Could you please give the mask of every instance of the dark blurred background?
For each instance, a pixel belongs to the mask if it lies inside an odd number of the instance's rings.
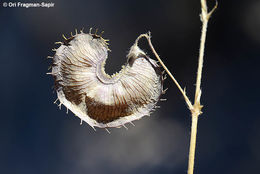
[[[124,1],[107,1],[103,0],[83,1],[53,1],[56,5],[52,8],[19,8],[3,7],[1,0],[0,15],[0,30],[1,38],[0,55],[1,61],[0,66],[1,82],[0,89],[1,97],[0,104],[1,108],[0,135],[0,174],[101,174],[110,173],[143,174],[171,173],[182,174],[186,173],[187,168],[190,128],[190,114],[180,93],[169,77],[164,85],[169,88],[165,97],[168,101],[158,104],[162,107],[150,116],[134,122],[136,126],[128,125],[129,129],[119,128],[110,129],[111,135],[101,128],[95,131],[85,123],[80,126],[80,120],[71,112],[67,115],[63,106],[61,112],[55,104],[56,94],[53,89],[53,80],[51,76],[46,75],[47,69],[52,62],[45,57],[55,54],[50,50],[58,46],[53,43],[62,40],[61,34],[68,36],[77,29],[84,27],[86,32],[91,27],[105,31],[104,38],[110,39],[110,47],[111,51],[105,68],[109,74],[119,70],[126,61],[127,52],[139,34],[151,31],[153,44],[165,63],[181,84],[186,87],[188,94],[193,100],[199,47],[201,23],[199,18],[200,8],[200,1],[184,0],[154,1],[142,1],[138,0]],[[260,0],[254,0],[242,1],[230,0],[228,1],[219,1],[219,7],[210,20],[209,25],[206,46],[202,85],[202,92],[203,115],[199,118],[195,173],[204,174],[231,174],[258,173],[260,169],[260,126],[259,102],[260,30]],[[142,40],[140,46],[154,58],[146,41]],[[209,8],[214,7],[214,0],[209,2]]]

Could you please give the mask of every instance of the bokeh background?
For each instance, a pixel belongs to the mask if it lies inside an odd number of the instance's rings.
[[[61,34],[69,36],[71,31],[84,27],[86,32],[91,27],[105,31],[104,38],[110,39],[110,47],[111,51],[105,68],[109,74],[120,70],[121,65],[125,63],[127,52],[138,35],[148,31],[152,32],[152,42],[163,60],[181,84],[186,87],[188,95],[193,99],[194,93],[201,24],[199,19],[200,7],[200,2],[189,0],[147,1],[134,0],[128,1],[109,1],[103,0],[87,1],[71,1],[51,0],[56,5],[52,8],[4,8],[1,0],[0,15],[0,32],[1,36],[0,49],[1,98],[0,103],[1,110],[0,133],[0,173],[7,174],[96,174],[119,173],[128,174],[146,174],[169,173],[182,174],[186,173],[187,169],[190,128],[190,114],[180,93],[169,77],[164,85],[169,88],[165,97],[168,101],[158,104],[162,107],[149,117],[134,122],[135,126],[127,125],[129,129],[110,129],[111,135],[101,128],[96,131],[86,124],[80,125],[80,120],[71,113],[67,114],[63,106],[61,112],[55,104],[56,94],[53,89],[53,80],[51,76],[46,75],[47,69],[51,62],[46,56],[55,54],[50,50],[55,47],[54,42],[62,40]],[[260,154],[259,74],[260,58],[260,0],[230,0],[228,1],[219,1],[219,7],[209,23],[203,73],[202,92],[203,115],[199,118],[195,173],[204,174],[233,174],[255,173],[259,172]],[[143,39],[140,46],[153,57],[147,43]],[[215,1],[209,1],[209,8],[213,7]]]

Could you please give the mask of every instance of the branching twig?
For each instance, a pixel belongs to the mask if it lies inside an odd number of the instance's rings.
[[[176,85],[184,97],[186,104],[187,104],[192,116],[191,136],[190,143],[189,155],[188,170],[188,174],[193,174],[194,168],[195,151],[196,145],[197,126],[198,120],[198,116],[202,113],[201,108],[202,110],[203,105],[200,104],[201,92],[201,84],[202,72],[204,53],[206,37],[207,27],[208,22],[210,17],[217,7],[218,5],[217,0],[213,9],[209,12],[208,11],[206,0],[201,0],[201,15],[200,15],[202,23],[201,37],[198,64],[197,75],[194,102],[193,106],[186,93],[184,88],[183,90],[182,88],[174,77],[168,69],[164,64],[155,50],[151,42],[151,36],[150,32],[147,34],[143,34],[139,36],[136,40],[135,44],[138,44],[139,39],[143,37],[145,37],[148,41],[150,47],[155,56]]]

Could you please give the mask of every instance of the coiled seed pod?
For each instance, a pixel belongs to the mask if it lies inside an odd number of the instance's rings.
[[[98,127],[102,128],[111,127],[119,127],[134,120],[139,119],[146,115],[150,115],[151,110],[153,110],[161,95],[163,82],[162,73],[158,64],[154,60],[150,58],[137,46],[137,42],[131,47],[127,59],[127,63],[122,67],[121,71],[111,76],[105,73],[104,67],[108,53],[107,41],[97,34],[85,33],[81,32],[74,35],[62,42],[60,47],[54,51],[56,52],[53,58],[52,70],[50,74],[54,75],[55,89],[60,103],[64,105],[82,120],[86,122],[92,127]]]

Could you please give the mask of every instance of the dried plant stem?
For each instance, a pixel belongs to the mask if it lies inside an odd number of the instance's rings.
[[[174,77],[162,61],[157,53],[154,48],[151,42],[151,36],[150,32],[147,34],[143,34],[139,36],[136,40],[136,44],[138,44],[139,39],[143,37],[145,37],[148,41],[150,47],[155,56],[176,85],[184,97],[186,104],[187,104],[192,116],[191,134],[190,143],[189,155],[188,170],[188,174],[193,174],[194,168],[195,153],[196,145],[197,128],[198,118],[200,114],[202,114],[201,110],[203,106],[200,104],[201,92],[201,82],[202,74],[203,62],[205,46],[207,27],[208,22],[210,17],[217,7],[218,4],[217,1],[213,9],[209,12],[208,12],[206,0],[201,0],[201,15],[200,15],[202,23],[201,36],[200,44],[200,48],[198,62],[196,85],[194,101],[193,105],[186,94],[185,89],[182,88]]]
[[[198,115],[196,116],[192,116],[192,120],[191,133],[190,145],[189,154],[188,171],[188,174],[192,174],[194,169],[194,161],[195,157],[196,141],[197,129]]]
[[[197,75],[196,85],[194,102],[193,107],[191,111],[192,119],[191,134],[190,143],[189,155],[188,170],[188,174],[193,174],[194,168],[195,153],[196,145],[197,128],[198,118],[199,115],[202,114],[201,110],[203,106],[200,104],[201,92],[201,85],[202,71],[204,54],[206,37],[207,27],[208,21],[212,14],[215,10],[217,7],[217,0],[213,9],[208,13],[207,4],[206,5],[206,0],[201,0],[201,14],[202,28],[201,33],[200,48],[198,64]]]

